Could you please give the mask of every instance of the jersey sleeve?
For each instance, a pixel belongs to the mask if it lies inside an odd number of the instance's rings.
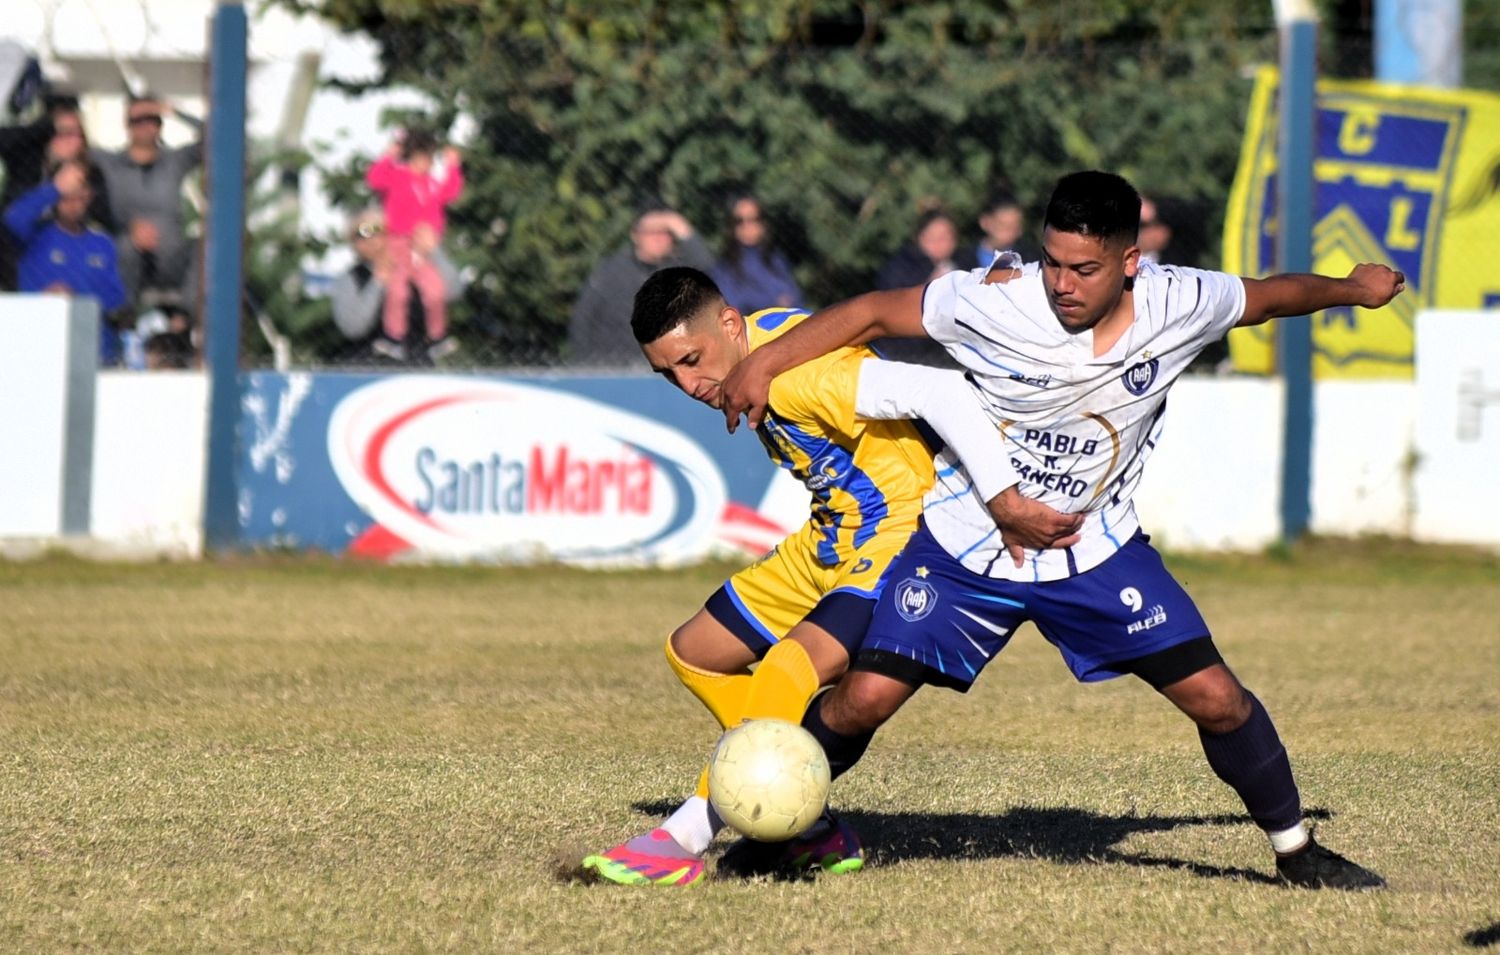
[[[1222,339],[1244,314],[1246,299],[1244,283],[1239,276],[1221,272],[1179,267],[1175,270],[1183,286],[1179,294],[1179,314],[1193,332],[1196,342],[1207,344]]]
[[[933,339],[947,346],[957,343],[960,339],[957,318],[962,296],[966,290],[979,282],[973,273],[962,270],[951,272],[928,283],[924,290],[922,302],[922,321],[928,335]]]
[[[976,391],[969,385],[964,375],[957,371],[868,358],[861,365],[856,401],[856,414],[867,419],[923,418],[962,462],[980,499],[986,502],[1020,482],[997,426],[989,420]]]
[[[863,352],[851,349],[845,349],[797,367],[776,377],[771,384],[770,405],[780,417],[855,437],[859,428],[856,412],[859,376]]]

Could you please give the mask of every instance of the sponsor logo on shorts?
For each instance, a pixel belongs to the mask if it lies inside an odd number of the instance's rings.
[[[1148,630],[1165,623],[1168,617],[1163,605],[1159,604],[1150,607],[1147,616],[1128,625],[1127,634],[1134,634]]]
[[[1132,394],[1139,396],[1144,394],[1150,388],[1156,377],[1159,365],[1158,359],[1151,358],[1131,366],[1122,375],[1122,381],[1127,390]]]
[[[895,603],[897,611],[903,619],[909,622],[917,622],[927,616],[937,604],[938,596],[934,587],[926,582],[915,578],[907,578],[898,585],[895,596]]]

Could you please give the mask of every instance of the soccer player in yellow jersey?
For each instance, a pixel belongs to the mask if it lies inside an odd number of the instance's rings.
[[[1016,476],[972,388],[954,371],[880,360],[868,346],[841,349],[776,378],[759,436],[771,458],[802,481],[812,493],[811,519],[763,559],[734,575],[666,643],[666,657],[675,674],[726,729],[748,719],[776,718],[803,723],[825,747],[836,775],[858,760],[873,733],[842,726],[839,714],[809,703],[819,688],[845,676],[881,591],[884,574],[917,526],[924,496],[933,485],[933,450],[910,418],[920,417],[970,468],[974,492],[1006,526],[1007,538],[1033,542],[1032,546],[1067,546],[1077,529],[1077,520],[1018,497]],[[667,268],[652,275],[636,295],[631,327],[652,367],[692,398],[719,409],[719,382],[751,351],[795,326],[809,313],[795,308],[768,309],[747,317],[727,305],[710,277],[693,268]],[[703,854],[722,824],[707,801],[706,769],[693,795],[660,826],[582,863],[609,881],[632,884],[689,885],[703,878]],[[863,853],[853,828],[828,815],[784,849],[786,863],[844,873],[862,867]],[[857,709],[861,682],[889,680],[885,675],[863,672],[848,674],[834,708]]]

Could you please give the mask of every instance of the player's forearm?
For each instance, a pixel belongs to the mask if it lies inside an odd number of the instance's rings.
[[[862,363],[856,401],[856,415],[865,419],[923,418],[963,464],[981,500],[988,501],[1020,482],[1002,437],[981,403],[977,394],[960,372],[898,362],[870,359]]]
[[[1309,315],[1327,308],[1362,304],[1362,288],[1351,280],[1306,273],[1290,273],[1257,280],[1246,279],[1246,313],[1239,323],[1243,326],[1257,325],[1274,318]]]
[[[823,309],[785,334],[757,349],[753,355],[773,376],[845,346],[860,345],[881,337],[919,335],[921,331],[920,314],[921,288],[868,293]],[[912,330],[913,312],[916,331]]]

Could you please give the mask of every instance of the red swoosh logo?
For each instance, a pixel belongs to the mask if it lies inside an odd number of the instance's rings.
[[[412,407],[383,424],[372,435],[365,449],[363,460],[363,474],[373,487],[390,502],[409,515],[427,526],[442,530],[430,517],[418,511],[392,488],[379,466],[385,445],[397,430],[414,419],[428,412],[469,400],[494,400],[495,396],[460,394],[432,399]]]

